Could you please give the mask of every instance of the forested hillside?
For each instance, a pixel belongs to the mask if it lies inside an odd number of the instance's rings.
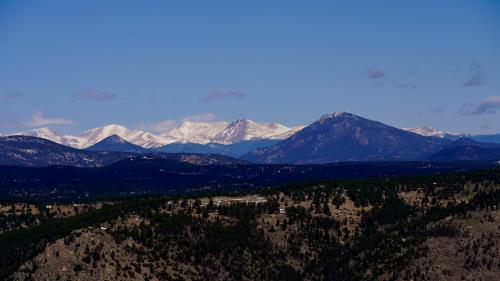
[[[442,175],[328,181],[305,184],[290,184],[252,194],[236,194],[224,196],[203,195],[186,197],[147,197],[68,205],[43,205],[21,208],[17,202],[4,202],[1,219],[18,217],[20,221],[12,222],[0,237],[0,279],[17,280],[333,280],[496,280],[500,273],[499,236],[500,168],[474,172]],[[39,221],[33,222],[23,221],[27,212]]]

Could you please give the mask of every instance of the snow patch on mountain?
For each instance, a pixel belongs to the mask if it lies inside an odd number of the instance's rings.
[[[441,138],[445,138],[444,137],[449,134],[445,132],[431,127],[426,126],[424,127],[408,128],[404,128],[402,129],[413,133],[415,133],[424,136],[429,136]]]
[[[231,144],[245,140],[268,139],[284,139],[292,135],[303,127],[290,128],[277,123],[260,123],[245,119],[237,119],[229,124],[224,130],[217,134],[213,140],[213,142],[225,144]]]
[[[188,143],[193,143],[204,144],[212,142],[216,136],[228,126],[227,122],[220,121],[208,122],[203,122],[185,121],[178,127],[159,135],[163,138],[177,140],[177,142]]]

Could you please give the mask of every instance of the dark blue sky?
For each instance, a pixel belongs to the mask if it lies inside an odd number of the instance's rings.
[[[76,133],[84,129],[110,123],[117,123],[133,127],[147,127],[161,121],[200,115],[225,120],[241,117],[261,121],[276,121],[287,125],[308,124],[324,113],[336,111],[348,111],[399,127],[430,125],[447,131],[469,133],[500,133],[500,1],[280,1],[0,1],[0,132],[5,133],[47,125],[60,132]]]

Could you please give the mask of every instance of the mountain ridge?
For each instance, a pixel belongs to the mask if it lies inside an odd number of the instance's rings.
[[[232,122],[217,121],[203,122],[185,121],[176,127],[158,134],[154,134],[146,131],[135,129],[130,129],[122,125],[112,124],[90,129],[77,136],[69,135],[58,135],[47,127],[43,127],[13,134],[44,138],[55,142],[61,144],[81,149],[90,147],[110,136],[117,135],[134,145],[138,145],[144,148],[156,148],[174,143],[187,143],[206,144],[210,143],[233,144],[241,141],[265,139],[283,139],[291,135],[302,128],[303,126],[289,127],[276,123],[257,122],[247,119],[237,119]]]
[[[137,153],[117,151],[94,151],[83,149],[78,149],[56,143],[46,139],[35,137],[34,136],[4,136],[0,137],[0,165],[5,166],[15,166],[36,167],[57,166],[92,167],[99,167],[106,166],[124,159],[130,159],[136,157],[142,157],[164,159],[200,165],[217,164],[246,164],[246,161],[227,156],[214,154],[176,153],[166,153],[150,151],[146,153]]]
[[[298,164],[321,163],[344,161],[389,160],[414,160],[423,159],[429,154],[436,151],[450,140],[423,136],[387,125],[377,121],[370,120],[348,112],[336,112],[323,115],[316,121],[289,138],[284,140],[276,145],[265,148],[255,150],[243,156],[243,159],[260,163],[275,164],[291,163]]]

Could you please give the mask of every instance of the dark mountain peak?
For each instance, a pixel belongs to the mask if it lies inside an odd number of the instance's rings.
[[[364,118],[348,112],[337,112],[324,115],[318,120],[289,138],[271,147],[256,150],[244,156],[244,159],[257,162],[272,163],[296,163],[300,164],[311,163],[321,163],[343,161],[384,160],[412,160],[423,159],[444,146],[449,141],[440,139],[426,137],[412,133],[375,121]]]
[[[131,143],[127,141],[118,135],[114,134],[87,148],[86,150],[95,151],[107,151],[122,152],[139,153],[143,153],[148,151],[148,150],[140,146]]]
[[[103,143],[102,142],[118,144],[122,144],[127,143],[127,141],[121,137],[115,134],[112,135],[106,138],[99,142]]]

